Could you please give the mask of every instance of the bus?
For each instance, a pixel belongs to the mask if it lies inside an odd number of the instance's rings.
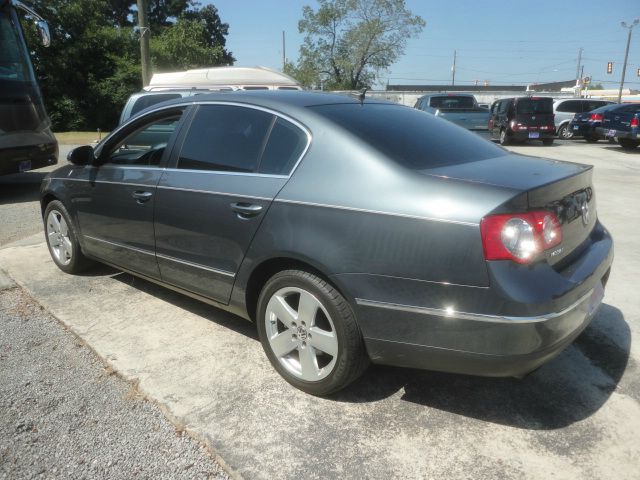
[[[0,175],[23,172],[55,164],[58,156],[58,145],[51,129],[51,123],[45,109],[41,93],[34,72],[18,15],[18,12],[33,20],[43,45],[48,46],[50,42],[50,36],[47,24],[32,8],[17,0],[0,0]]]

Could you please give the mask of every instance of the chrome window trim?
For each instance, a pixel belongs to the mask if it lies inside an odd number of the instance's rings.
[[[84,238],[87,238],[95,241],[130,250],[140,253],[152,256],[156,255],[154,252],[147,250],[115,242],[109,241],[95,237],[87,235],[83,235]]]
[[[166,168],[165,171],[205,174],[225,175],[246,176],[259,177],[276,178],[285,179],[289,178],[289,175],[266,174],[262,173],[248,172],[240,172],[224,171],[208,170],[188,169],[170,168]]]
[[[168,186],[159,185],[157,188],[160,189],[182,191],[194,193],[198,193],[216,195],[226,196],[231,197],[237,197],[249,199],[258,200],[271,201],[271,198],[255,196],[251,196],[242,194],[223,192],[202,190]]]
[[[475,227],[479,227],[479,223],[466,222],[462,221],[443,219],[406,214],[373,210],[354,207],[342,206],[302,201],[279,198],[275,198],[274,202],[299,205],[327,208],[365,213],[399,217],[404,218],[449,223]]]
[[[196,263],[183,260],[170,256],[162,254],[156,253],[156,257],[166,260],[200,269],[208,271],[214,273],[233,278],[235,277],[235,273],[206,266],[201,264]]]
[[[93,180],[81,178],[70,178],[52,177],[51,180],[72,181],[88,182],[92,183],[109,184],[129,186],[136,187],[152,188],[156,188],[156,183],[146,184],[133,183],[102,180]]]
[[[537,316],[524,316],[520,317],[470,313],[444,309],[399,304],[356,298],[356,303],[361,306],[393,310],[419,314],[439,316],[449,318],[453,320],[468,320],[492,323],[514,324],[540,323],[563,316],[567,314],[589,299],[593,293],[594,289],[591,289],[588,293],[581,297],[575,302],[561,311]]]

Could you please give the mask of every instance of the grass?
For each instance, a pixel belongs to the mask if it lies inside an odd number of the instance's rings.
[[[55,133],[55,136],[59,144],[76,145],[82,145],[89,144],[98,140],[99,137],[104,138],[109,132],[101,132],[99,136],[97,132],[70,131],[72,132],[65,132]]]

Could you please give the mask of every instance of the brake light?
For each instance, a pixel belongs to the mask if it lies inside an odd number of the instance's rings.
[[[592,113],[589,119],[591,121],[602,121],[603,119],[603,114],[598,113],[594,113],[593,115]]]
[[[523,264],[531,263],[540,253],[562,242],[562,232],[559,220],[554,213],[547,211],[534,211],[521,214],[505,214],[491,215],[482,219],[480,226],[485,260],[510,260]]]
[[[630,123],[630,127],[637,127],[639,126],[639,122],[638,118],[635,117],[631,119]]]

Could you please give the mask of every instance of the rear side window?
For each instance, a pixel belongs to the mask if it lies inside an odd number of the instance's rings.
[[[549,114],[553,113],[553,100],[550,98],[531,98],[527,99],[522,99],[518,100],[517,105],[517,114]]]
[[[600,101],[587,101],[589,102],[584,102],[584,112],[589,112],[598,108],[608,105],[606,102]]]
[[[191,169],[240,172],[253,172],[257,169],[258,161],[265,146],[266,138],[274,120],[274,115],[260,110],[236,106],[224,105],[201,105],[195,115],[183,144],[178,163],[178,169]]]
[[[559,112],[577,113],[582,111],[582,102],[578,101],[570,100],[568,101],[561,102],[558,106],[556,110]]]
[[[316,105],[310,108],[359,138],[401,165],[414,170],[421,170],[448,165],[465,163],[507,155],[506,151],[479,136],[438,117],[424,114],[417,110],[397,105],[381,104],[350,104]]]
[[[258,168],[259,173],[282,175],[288,175],[294,167],[304,150],[308,142],[307,135],[300,128],[285,120],[278,118],[275,123],[272,129]]]
[[[138,98],[135,102],[132,107],[130,116],[132,116],[146,108],[165,101],[181,98],[180,94],[155,94],[153,95],[145,95]]]

